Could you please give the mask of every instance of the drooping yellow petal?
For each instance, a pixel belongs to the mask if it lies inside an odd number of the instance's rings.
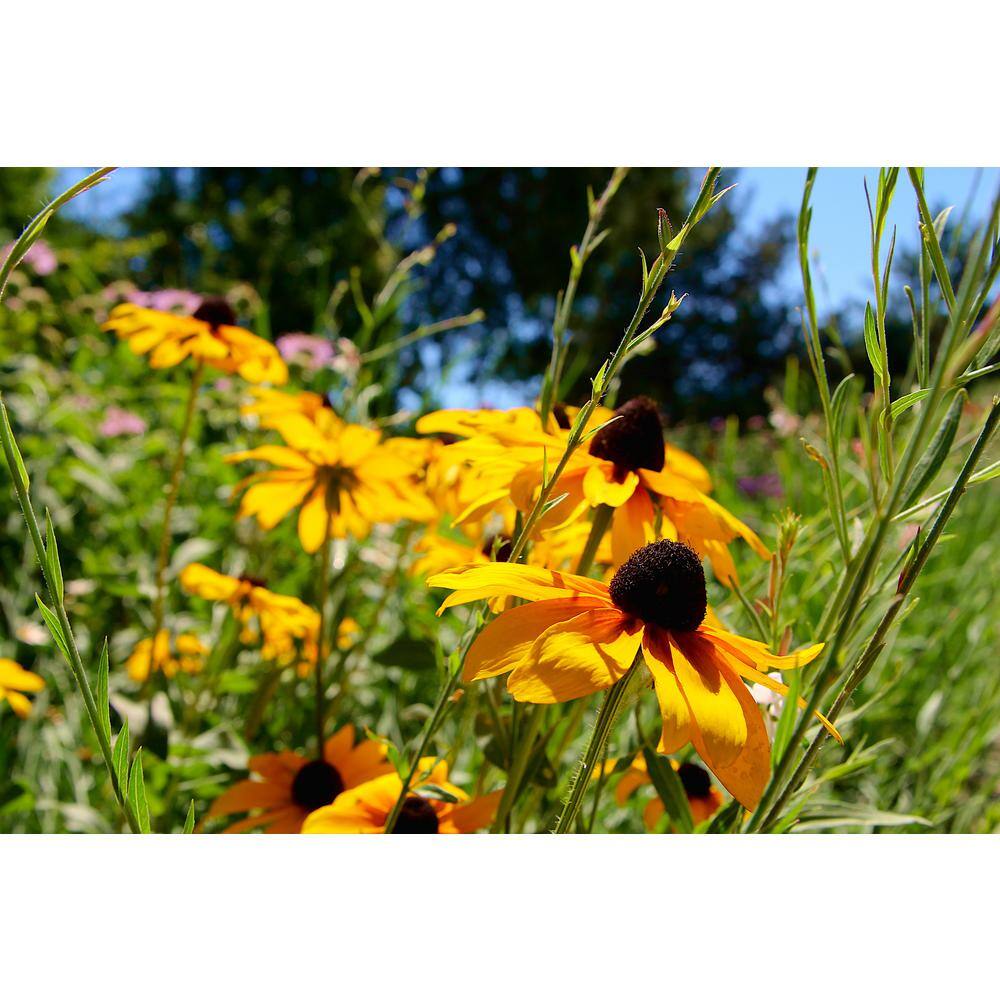
[[[322,544],[327,532],[327,523],[330,516],[326,503],[326,487],[322,483],[313,492],[306,503],[301,508],[298,521],[298,535],[304,550],[310,554],[316,552]]]
[[[726,765],[713,764],[700,743],[699,734],[695,732],[693,740],[696,749],[724,787],[748,810],[753,811],[759,802],[770,776],[770,742],[759,707],[742,680],[730,671],[724,669],[723,678],[739,702],[744,715],[747,731],[746,741],[742,750],[735,760]]]
[[[535,641],[546,629],[559,622],[567,621],[584,612],[607,606],[595,598],[576,597],[541,600],[509,609],[488,624],[477,636],[466,656],[463,671],[463,681],[471,681],[499,675],[508,672],[521,664],[525,660]]]
[[[182,571],[180,575],[180,582],[182,587],[189,592],[207,600],[218,601],[228,601],[234,596],[241,586],[240,580],[217,572],[201,563],[190,563]]]
[[[316,483],[312,478],[289,480],[274,475],[256,483],[248,488],[242,499],[239,512],[241,517],[255,517],[263,530],[270,530],[283,520],[286,515],[301,503]]]
[[[264,781],[244,780],[237,783],[213,801],[207,814],[208,818],[261,808],[271,808],[285,804],[290,804],[289,789]]]
[[[741,661],[762,670],[785,670],[798,668],[815,660],[824,647],[823,643],[814,644],[785,655],[775,654],[762,642],[737,635],[707,621],[702,623],[699,631],[704,631],[715,644],[720,645]]]
[[[658,751],[663,754],[676,753],[691,740],[692,729],[690,712],[674,674],[670,645],[666,633],[655,626],[646,626],[643,638],[644,659],[652,676],[662,718],[662,731]]]
[[[610,687],[628,671],[640,646],[642,635],[642,624],[625,616],[615,608],[604,608],[585,612],[572,619],[552,625],[536,639],[524,662],[511,673],[508,680],[508,689],[516,700],[542,704],[562,702]]]
[[[504,790],[500,789],[465,803],[451,805],[446,811],[442,810],[439,828],[439,833],[471,833],[489,826],[493,821]]]
[[[41,691],[45,686],[44,680],[38,675],[30,671],[26,670],[13,660],[5,658],[0,658],[0,687],[10,689],[31,692]]]
[[[688,480],[699,490],[704,493],[712,492],[712,480],[705,466],[693,456],[687,452],[669,443],[665,443],[665,468],[670,471]]]
[[[742,751],[747,739],[747,725],[741,705],[723,675],[730,672],[715,654],[711,642],[695,633],[682,633],[672,632],[670,638],[674,673],[691,714],[696,732],[692,732],[692,740],[700,733],[706,761],[713,769],[731,764]]]

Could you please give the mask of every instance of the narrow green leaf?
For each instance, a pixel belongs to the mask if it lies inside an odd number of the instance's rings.
[[[831,418],[834,440],[839,441],[841,434],[844,409],[846,405],[847,393],[850,384],[855,377],[853,373],[846,376],[837,386],[831,398]]]
[[[644,746],[643,754],[651,780],[669,816],[681,833],[689,833],[693,831],[694,826],[689,804],[679,777],[672,767],[669,760]]]
[[[58,647],[67,661],[71,662],[69,647],[61,625],[54,612],[49,609],[36,593],[35,599],[44,620]]]
[[[878,382],[884,385],[880,351],[874,315],[870,303],[866,303],[864,319],[864,338],[867,355],[873,371]]]
[[[46,532],[45,541],[46,575],[48,584],[55,590],[56,600],[61,604],[64,599],[64,589],[63,578],[59,556],[56,535],[49,511],[47,506],[45,510]]]
[[[912,485],[908,488],[902,503],[902,509],[907,509],[919,499],[920,495],[934,479],[947,457],[955,437],[967,396],[966,390],[958,390],[933,438],[920,460],[911,478]]]
[[[900,415],[912,406],[929,395],[931,390],[928,388],[923,388],[898,398],[891,403],[890,410],[891,418],[894,420]]]
[[[0,398],[0,434],[5,454],[10,471],[22,493],[27,493],[29,486],[29,482],[26,469],[10,425],[6,407]]]
[[[119,789],[123,799],[127,798],[128,786],[128,770],[130,743],[129,727],[127,718],[124,720],[112,753],[112,762]]]
[[[453,794],[437,785],[436,784],[421,784],[419,791],[420,795],[427,798],[434,799],[453,804],[459,801]]]
[[[193,798],[189,805],[184,825],[182,831],[183,834],[192,834],[194,830],[195,820],[195,804]]]
[[[775,731],[772,747],[772,761],[779,761],[784,754],[789,744],[797,719],[797,704],[801,680],[801,670],[794,670],[790,672],[789,687]]]
[[[110,743],[111,733],[109,699],[109,662],[108,641],[105,637],[100,656],[98,669],[97,684],[97,701],[98,717],[104,732],[105,737]]]
[[[128,800],[137,819],[141,833],[150,833],[150,819],[144,784],[144,780],[141,756],[142,752],[141,747],[137,752],[131,766],[129,778]]]

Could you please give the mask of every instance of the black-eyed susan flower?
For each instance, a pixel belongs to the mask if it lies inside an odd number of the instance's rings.
[[[723,803],[723,796],[712,783],[710,775],[703,767],[692,761],[679,762],[671,759],[670,764],[677,773],[686,796],[694,824],[697,825],[711,818]],[[622,807],[635,791],[641,787],[652,783],[644,756],[640,753],[632,761],[626,770],[622,772],[615,790],[615,801]],[[655,830],[665,811],[663,803],[657,794],[646,805],[643,812],[644,825],[651,831]],[[609,762],[609,771],[613,769],[615,763]]]
[[[7,701],[15,713],[21,718],[26,718],[31,712],[31,702],[26,696],[25,692],[36,693],[44,688],[45,682],[40,676],[26,669],[11,659],[0,658],[0,702]]]
[[[575,520],[589,509],[604,505],[613,509],[611,532],[613,564],[620,566],[633,551],[659,537],[683,541],[708,558],[718,579],[727,585],[735,580],[735,567],[727,545],[740,537],[762,558],[771,558],[768,550],[749,527],[707,495],[712,483],[706,469],[693,456],[666,442],[657,406],[647,398],[639,396],[613,411],[596,410],[588,422],[589,445],[574,452],[550,495],[566,497],[546,515],[543,529]],[[447,430],[473,436],[453,447],[469,464],[473,474],[489,472],[489,488],[484,487],[480,503],[492,501],[505,489],[518,509],[525,513],[533,507],[545,474],[558,460],[565,447],[566,432],[562,428],[542,430],[536,414],[532,430],[528,410],[505,422],[495,417],[473,418],[468,411],[449,421],[443,412],[418,421],[417,429]],[[567,413],[566,427],[575,414]]]
[[[770,741],[759,709],[742,678],[784,691],[788,690],[764,672],[799,667],[817,657],[822,643],[783,657],[771,653],[764,644],[727,632],[714,617],[708,618],[705,574],[696,551],[682,543],[663,539],[637,550],[615,573],[610,585],[580,576],[511,563],[474,566],[430,577],[427,585],[453,590],[440,608],[508,595],[530,602],[506,611],[482,629],[466,656],[462,678],[467,681],[508,674],[507,688],[516,700],[544,704],[570,700],[608,688],[626,675],[641,650],[657,695],[663,722],[659,752],[672,755],[690,742],[721,783],[749,810],[757,805],[769,775]]]
[[[464,791],[449,782],[447,763],[424,757],[420,763],[420,769],[426,772],[425,777],[413,787],[405,800],[392,832],[398,834],[449,834],[472,833],[492,823],[502,792],[497,791],[471,801]],[[384,834],[387,820],[402,790],[402,781],[396,773],[390,773],[361,785],[345,793],[330,805],[311,813],[303,825],[302,832],[306,834]],[[438,797],[442,791],[447,798]]]
[[[304,549],[310,553],[318,551],[325,537],[366,537],[374,523],[391,523],[402,519],[427,520],[429,504],[416,485],[415,470],[404,462],[399,453],[385,447],[377,430],[343,422],[331,410],[323,410],[315,422],[298,412],[274,418],[272,425],[284,439],[284,445],[266,445],[227,456],[227,462],[258,460],[272,465],[272,470],[251,475],[236,487],[244,490],[239,517],[255,517],[262,528],[269,531],[298,506],[298,534]]]
[[[269,382],[277,385],[286,383],[288,376],[287,367],[273,344],[238,326],[232,308],[222,298],[205,298],[192,316],[180,316],[127,303],[115,307],[103,327],[128,343],[131,350],[138,355],[148,354],[153,368],[173,367],[190,358],[226,373],[235,373],[251,383]]]
[[[155,637],[147,637],[137,643],[125,664],[130,679],[138,683],[145,682],[153,672],[162,672],[168,679],[179,673],[193,674],[201,671],[208,649],[194,633],[182,633],[172,639],[169,630],[164,628],[158,631]]]
[[[345,725],[325,741],[323,760],[311,760],[293,751],[263,754],[249,759],[249,769],[255,777],[238,782],[214,801],[205,819],[243,813],[251,815],[230,825],[224,832],[235,833],[261,828],[265,833],[299,833],[307,816],[315,810],[328,806],[349,790],[393,771],[382,742],[366,739],[356,743],[353,725]]]
[[[272,592],[266,588],[261,580],[248,576],[235,577],[219,573],[200,563],[190,563],[180,574],[181,585],[188,592],[208,600],[227,604],[232,608],[235,618],[244,626],[256,619],[263,642],[283,643],[286,638],[303,639],[318,631],[319,617],[317,612],[297,598]]]

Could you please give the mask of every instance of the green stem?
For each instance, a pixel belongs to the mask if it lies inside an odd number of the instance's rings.
[[[67,660],[77,685],[83,697],[87,713],[98,740],[102,757],[109,775],[116,800],[132,833],[140,833],[139,821],[119,785],[113,764],[110,733],[105,730],[102,717],[93,694],[65,608],[60,583],[51,577],[45,548],[31,500],[27,475],[10,426],[6,408],[0,399],[0,435],[7,464],[13,481],[14,487],[47,588],[50,600],[65,638],[68,653]],[[55,538],[49,538],[50,545],[55,545]]]
[[[557,834],[570,832],[573,828],[596,765],[603,754],[611,732],[624,703],[629,683],[636,671],[639,659],[639,654],[628,671],[606,692],[589,742],[579,763],[570,788],[566,804],[557,822],[553,832]]]
[[[528,705],[526,712],[528,717],[523,733],[519,733],[518,746],[507,776],[507,782],[491,829],[491,833],[510,832],[507,828],[508,819],[520,793],[529,762],[536,747],[539,732],[545,717],[545,705]]]
[[[891,627],[952,514],[972,475],[982,453],[996,429],[1000,413],[1000,401],[994,398],[993,406],[975,445],[936,516],[925,542],[921,546],[909,570],[905,572],[896,596],[849,672],[844,685],[828,714],[829,721],[834,722],[877,659]],[[826,740],[827,731],[821,728],[810,744],[787,784],[759,824],[763,833],[773,826],[787,800],[801,784],[812,762]]]
[[[163,626],[165,595],[164,579],[170,550],[172,514],[175,506],[182,478],[185,461],[185,450],[195,410],[197,395],[204,369],[204,360],[199,360],[194,370],[189,388],[181,430],[171,472],[163,517],[160,542],[154,578],[154,600],[152,637],[154,641]],[[155,672],[151,669],[150,676]]]
[[[595,509],[589,535],[585,546],[575,570],[576,575],[585,576],[589,574],[601,542],[613,518],[614,508],[608,505],[602,504]]]

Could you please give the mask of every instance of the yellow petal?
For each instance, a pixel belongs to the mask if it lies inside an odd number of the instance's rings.
[[[639,477],[633,471],[627,471],[621,482],[616,481],[614,465],[609,462],[597,462],[588,468],[583,478],[583,493],[592,506],[603,504],[614,507],[619,507],[631,497],[639,483]]]
[[[773,654],[764,643],[737,635],[710,624],[705,620],[699,630],[705,632],[712,642],[723,647],[744,663],[762,670],[785,670],[798,668],[812,662],[820,653],[824,647],[823,643],[814,644],[786,655]]]
[[[612,558],[615,566],[619,566],[631,555],[640,548],[653,541],[653,529],[655,522],[655,513],[651,499],[644,488],[639,488],[613,513],[612,530]]]
[[[516,700],[542,704],[560,702],[583,696],[609,687],[628,671],[640,646],[642,635],[642,623],[627,618],[615,608],[604,608],[585,612],[570,620],[553,625],[540,635],[528,653],[525,662],[511,673],[508,682],[508,689]]]
[[[670,634],[671,649],[674,672],[691,714],[696,731],[692,735],[692,740],[699,732],[704,746],[706,761],[714,767],[730,765],[741,752],[747,740],[747,724],[741,705],[723,675],[732,673],[715,653],[712,644],[705,638],[693,633],[675,633]]]
[[[647,626],[643,638],[644,659],[652,676],[662,718],[662,730],[658,753],[669,754],[677,752],[691,740],[692,730],[690,712],[674,674],[672,656],[667,634],[654,626]]]
[[[298,523],[298,534],[304,550],[308,553],[315,553],[322,544],[327,532],[327,523],[330,516],[326,504],[326,487],[321,484],[314,491],[307,502],[301,507]]]
[[[542,600],[509,609],[487,625],[476,638],[466,656],[463,671],[463,681],[477,680],[509,672],[524,661],[539,635],[556,623],[567,621],[587,611],[607,606],[594,598],[571,597]]]
[[[455,590],[442,604],[438,613],[450,607],[493,597],[510,596],[532,601],[583,594],[610,603],[607,586],[599,581],[567,573],[514,563],[488,563],[469,566],[432,576],[426,581],[429,587]]]

